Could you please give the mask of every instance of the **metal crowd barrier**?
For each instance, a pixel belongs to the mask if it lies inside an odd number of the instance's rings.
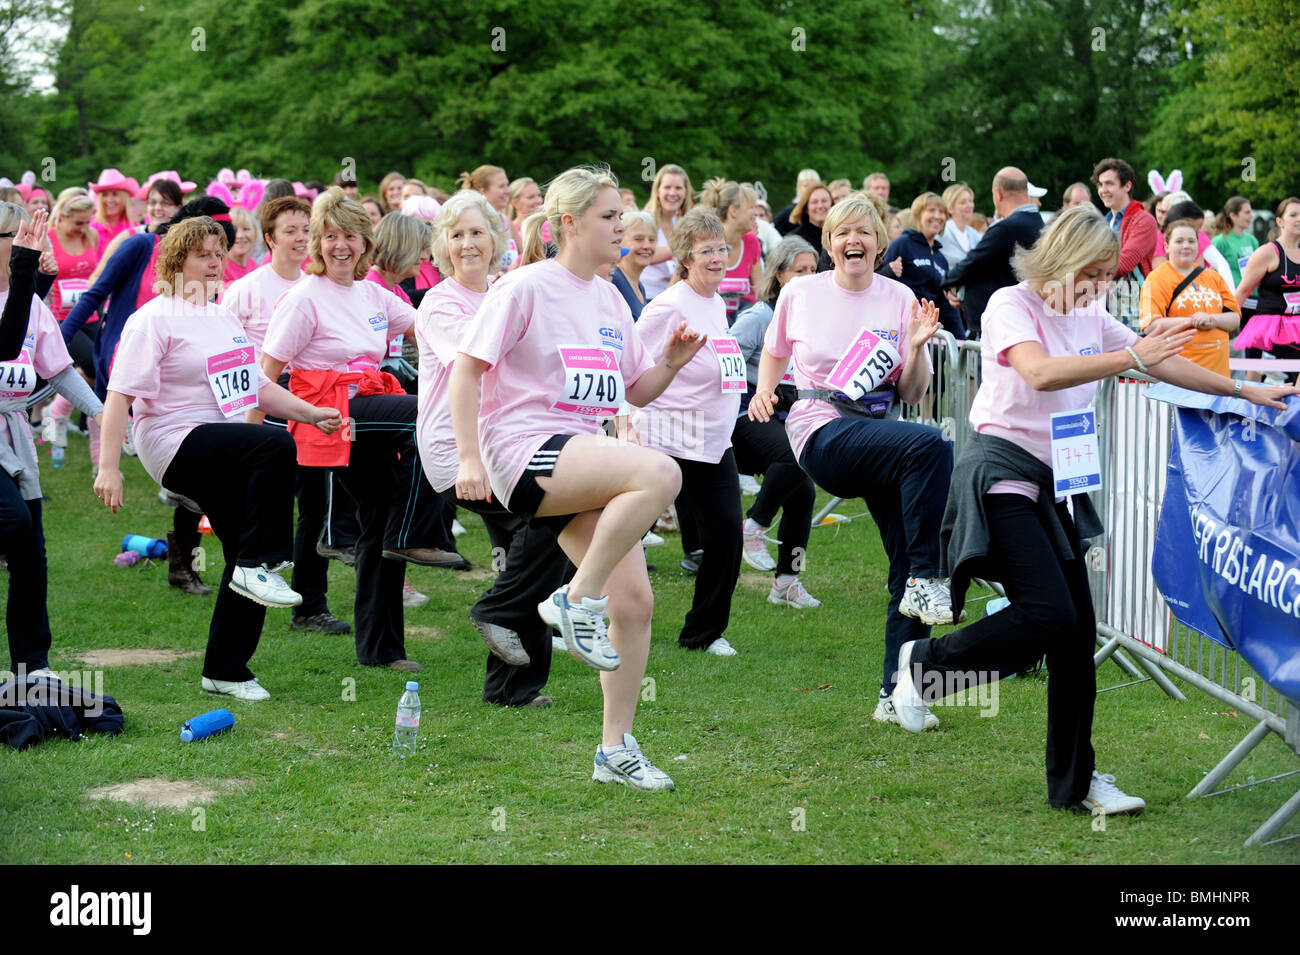
[[[1169,678],[1171,674],[1256,722],[1249,732],[1189,793],[1189,797],[1215,796],[1300,774],[1300,769],[1221,790],[1216,787],[1272,732],[1300,756],[1300,709],[1271,688],[1238,654],[1175,622],[1153,581],[1150,567],[1172,436],[1173,410],[1168,404],[1143,397],[1153,379],[1134,375],[1102,382],[1095,399],[1102,458],[1103,488],[1093,498],[1107,528],[1103,537],[1093,541],[1087,556],[1097,621],[1097,668],[1110,659],[1133,680],[1099,690],[1105,692],[1151,681],[1177,702],[1187,699]],[[930,390],[919,406],[904,406],[903,419],[938,427],[959,456],[970,434],[969,411],[981,379],[980,342],[956,340],[943,330],[927,345],[933,369]],[[1285,824],[1300,812],[1300,795],[1298,791],[1245,841],[1247,845],[1262,845],[1300,838],[1300,834],[1274,839]],[[812,520],[817,526],[841,500],[834,497]]]

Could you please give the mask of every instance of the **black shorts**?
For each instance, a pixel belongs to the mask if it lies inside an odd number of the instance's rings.
[[[536,478],[551,475],[561,450],[573,436],[568,434],[557,434],[548,439],[533,455],[513,490],[510,501],[505,504],[507,510],[526,521],[532,527],[549,529],[558,535],[576,514],[537,517],[536,512],[543,500],[546,491],[537,483]]]

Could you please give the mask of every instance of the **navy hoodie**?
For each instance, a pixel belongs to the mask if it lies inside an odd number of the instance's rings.
[[[931,247],[917,229],[904,230],[889,246],[883,260],[883,265],[901,257],[903,261],[903,270],[898,279],[912,290],[918,300],[928,299],[939,307],[939,317],[943,328],[960,340],[967,337],[961,314],[946,298],[942,287],[950,267],[941,250],[941,244],[937,237]],[[883,272],[892,276],[892,270]]]

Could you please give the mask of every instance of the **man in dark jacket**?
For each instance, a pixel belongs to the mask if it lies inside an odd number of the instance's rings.
[[[1004,167],[994,176],[992,192],[995,209],[1001,218],[991,227],[963,260],[949,272],[944,283],[944,289],[965,288],[964,309],[969,338],[979,338],[982,316],[989,299],[997,289],[1016,284],[1017,280],[1011,268],[1011,258],[1018,247],[1029,248],[1035,243],[1044,225],[1036,204],[1028,195],[1028,179],[1022,171],[1014,167]]]

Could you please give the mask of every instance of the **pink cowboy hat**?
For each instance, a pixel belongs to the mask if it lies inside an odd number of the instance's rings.
[[[119,190],[127,191],[133,194],[139,192],[139,184],[134,178],[126,177],[116,168],[107,168],[102,171],[97,183],[88,183],[89,188],[96,193]]]
[[[153,183],[159,180],[169,180],[177,184],[183,196],[194,191],[197,187],[196,182],[183,181],[176,170],[168,170],[151,174],[140,189],[136,192],[135,197],[141,201],[147,201],[148,193]]]

